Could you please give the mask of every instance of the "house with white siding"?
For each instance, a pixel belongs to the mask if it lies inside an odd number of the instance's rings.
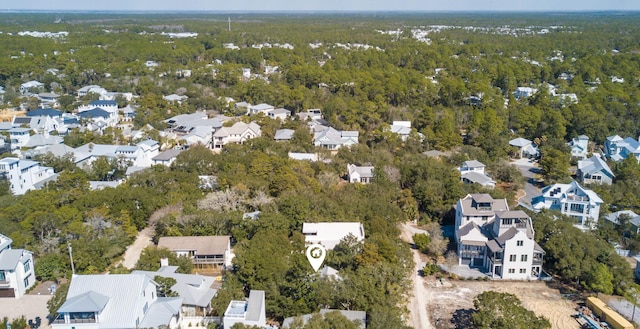
[[[36,282],[32,252],[22,249],[12,249],[12,239],[0,233],[0,298],[19,298],[25,294]]]
[[[0,159],[0,179],[6,179],[9,183],[11,191],[15,195],[21,195],[30,190],[35,190],[40,188],[47,182],[55,179],[57,176],[54,172],[53,168],[40,166],[39,162],[28,160],[21,160],[17,158],[8,157],[6,158]]]
[[[132,274],[123,274],[74,275],[71,280],[66,300],[59,308],[56,316],[50,325],[54,329],[72,329],[77,328],[96,329],[119,328],[161,328],[176,329],[180,327],[181,319],[180,309],[183,301],[183,297],[161,297],[157,295],[157,283],[144,274]]]
[[[539,211],[543,209],[547,209],[559,211],[564,215],[571,217],[576,221],[575,226],[582,229],[589,229],[594,227],[599,218],[600,205],[604,202],[594,191],[585,188],[575,181],[568,184],[555,184],[547,186],[542,189],[542,195],[533,198],[531,203],[534,211]]]
[[[459,265],[466,265],[486,273],[493,278],[512,279],[522,280],[539,278],[542,273],[542,263],[544,252],[540,246],[534,241],[534,233],[531,220],[527,214],[522,211],[510,211],[505,199],[493,199],[489,194],[472,194],[460,199],[456,206],[455,239],[456,237],[458,259]]]

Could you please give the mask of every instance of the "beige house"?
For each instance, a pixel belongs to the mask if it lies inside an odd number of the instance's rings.
[[[179,237],[160,237],[158,244],[158,248],[166,248],[173,252],[179,257],[189,257],[192,261],[195,269],[210,269],[227,267],[231,266],[231,257],[230,236],[181,236]]]

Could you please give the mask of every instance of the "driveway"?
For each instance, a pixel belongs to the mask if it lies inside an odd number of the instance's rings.
[[[539,170],[536,162],[531,162],[527,159],[518,159],[510,163],[514,165],[520,170],[522,175],[527,179],[526,183],[524,187],[525,195],[518,201],[526,207],[530,207],[532,198],[541,194],[541,190],[536,186],[535,173]]]
[[[26,320],[33,319],[37,316],[41,317],[42,324],[40,328],[44,329],[49,328],[47,317],[48,313],[47,306],[47,301],[51,299],[53,295],[25,295],[17,299],[13,298],[0,298],[0,318],[8,317],[10,321],[24,315]]]

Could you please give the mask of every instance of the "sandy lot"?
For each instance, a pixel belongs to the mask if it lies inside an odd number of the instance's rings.
[[[543,282],[511,282],[489,281],[453,281],[447,280],[442,284],[434,278],[425,278],[424,283],[428,291],[428,313],[431,318],[431,323],[435,324],[437,329],[452,328],[469,328],[468,322],[473,306],[473,300],[475,296],[484,291],[491,290],[512,293],[518,296],[526,308],[549,319],[554,329],[579,329],[580,325],[571,315],[576,313],[577,303],[565,297],[556,289]]]

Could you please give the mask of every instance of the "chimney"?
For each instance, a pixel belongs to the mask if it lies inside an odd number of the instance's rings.
[[[169,266],[169,262],[168,258],[164,257],[160,259],[160,266],[162,267]]]

